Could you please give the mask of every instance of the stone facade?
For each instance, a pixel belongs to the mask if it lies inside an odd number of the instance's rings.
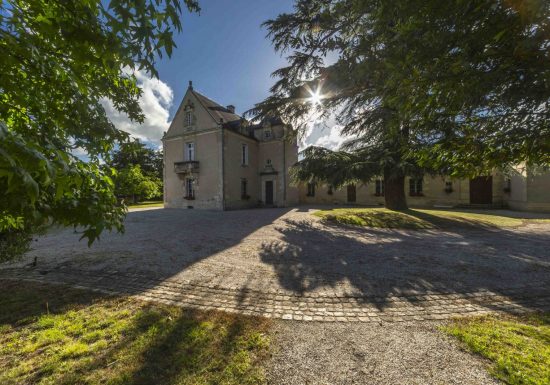
[[[298,147],[289,130],[278,118],[255,125],[250,124],[235,113],[233,106],[224,107],[195,91],[191,83],[167,133],[163,136],[164,154],[164,199],[165,207],[214,209],[222,210],[264,206],[281,207],[298,204],[298,188],[290,185],[288,170],[297,160]]]
[[[334,189],[324,185],[309,186],[303,183],[296,187],[291,182],[287,170],[298,161],[298,146],[289,129],[279,118],[252,125],[235,113],[233,106],[224,107],[195,91],[191,83],[168,131],[163,138],[164,152],[164,207],[216,209],[221,210],[266,206],[283,207],[301,204],[314,204],[384,206],[383,181],[377,181]],[[550,173],[520,164],[510,176],[497,172],[488,177],[481,177],[473,180],[436,176],[426,176],[420,180],[406,179],[407,204],[412,207],[445,207],[466,206],[499,208],[506,207],[519,210],[536,211],[550,211]]]
[[[471,205],[470,188],[470,180],[456,179],[438,176],[425,176],[420,182],[406,178],[405,185],[407,201],[411,207],[429,207],[467,205]],[[355,186],[355,193],[348,191],[349,187],[338,189],[330,189],[327,185],[315,186],[313,194],[307,194],[312,190],[306,185],[300,187],[300,202],[314,204],[350,204],[384,206],[384,200],[383,183],[381,180]],[[505,198],[504,193],[504,179],[502,175],[496,174],[486,180],[490,190],[491,198],[484,204],[496,207],[502,207]],[[355,201],[352,200],[355,194]],[[412,188],[411,184],[416,184]]]
[[[407,201],[410,207],[455,207],[460,206],[502,208],[510,208],[516,210],[529,211],[550,212],[550,172],[542,172],[531,167],[517,167],[515,172],[510,175],[505,175],[499,172],[494,173],[489,177],[481,177],[476,181],[438,176],[425,176],[419,183],[407,177],[405,182]],[[309,186],[305,184],[299,186],[299,202],[303,204],[359,205],[372,206],[384,206],[383,190],[381,180],[372,182],[338,189],[333,189],[326,185]]]

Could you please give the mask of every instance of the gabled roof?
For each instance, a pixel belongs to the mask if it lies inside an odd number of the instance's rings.
[[[220,122],[220,119],[223,119],[223,122],[230,122],[234,121],[241,120],[240,116],[234,113],[212,100],[192,89],[191,91],[216,122]]]
[[[207,112],[217,125],[223,119],[223,127],[236,133],[242,135],[255,139],[254,130],[264,126],[262,125],[267,121],[272,125],[283,124],[280,118],[273,118],[264,120],[257,124],[251,124],[245,119],[223,106],[205,96],[193,89],[191,81],[187,92],[189,92],[196,98],[199,103]],[[181,127],[172,127],[174,121],[173,121],[168,131],[163,138],[171,138],[183,134],[184,130],[183,126]],[[178,109],[178,112],[182,108],[185,96]]]

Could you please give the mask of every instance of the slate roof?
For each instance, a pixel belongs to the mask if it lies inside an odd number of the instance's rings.
[[[207,110],[217,123],[223,118],[223,122],[229,122],[241,120],[240,116],[232,112],[225,107],[221,105],[201,94],[194,90],[192,90],[193,94],[199,101]]]
[[[219,123],[222,118],[223,120],[223,127],[241,135],[243,135],[255,139],[254,130],[263,127],[263,122],[256,124],[248,124],[247,120],[223,106],[196,91],[191,86],[189,90],[195,97],[198,101],[206,110],[215,121]],[[180,135],[183,131],[183,127],[173,131],[169,136],[164,136],[167,138]],[[280,118],[272,118],[268,121],[273,125],[284,124]]]

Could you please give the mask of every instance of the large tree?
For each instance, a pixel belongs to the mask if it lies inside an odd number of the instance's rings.
[[[49,1],[42,0],[0,0],[0,136],[0,245],[15,230],[47,223],[78,226],[82,229],[82,236],[92,242],[105,229],[122,229],[125,209],[116,203],[110,169],[101,166],[115,146],[128,139],[128,135],[116,129],[106,115],[102,102],[109,99],[116,109],[137,123],[143,122],[144,117],[138,103],[141,93],[134,75],[138,69],[156,77],[155,60],[164,54],[170,55],[174,45],[173,34],[181,30],[182,5],[190,11],[199,11],[196,0],[113,0],[109,2],[98,0]],[[85,157],[76,155],[84,152]]]
[[[298,163],[296,174],[301,180],[318,180],[337,185],[357,180],[368,180],[377,175],[384,177],[386,185],[386,206],[396,209],[405,208],[404,177],[427,170],[461,176],[480,174],[511,163],[528,162],[540,164],[550,164],[549,100],[550,96],[549,36],[550,4],[544,1],[428,0],[365,1],[361,0],[297,0],[293,13],[281,15],[265,23],[276,50],[289,53],[289,65],[274,72],[279,79],[271,90],[271,95],[251,111],[259,118],[279,114],[304,133],[311,119],[323,119],[335,114],[343,133],[353,138],[342,152],[312,148],[305,152],[305,159]]]
[[[133,139],[135,140],[123,143],[113,152],[108,165],[116,170],[121,170],[132,166],[139,165],[142,171],[146,175],[162,179],[163,175],[163,156],[161,150],[156,150],[147,146],[138,139]]]
[[[141,199],[148,199],[157,198],[162,195],[163,187],[163,156],[161,151],[153,149],[143,143],[138,139],[121,144],[113,153],[109,162],[108,166],[116,171],[116,175],[113,179],[115,184],[115,193],[119,198],[124,197],[131,197],[134,204]]]

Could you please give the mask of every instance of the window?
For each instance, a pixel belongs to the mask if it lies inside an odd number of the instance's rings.
[[[267,159],[266,161],[266,165],[271,166],[272,164],[272,163],[271,159]]]
[[[384,181],[380,179],[377,179],[375,182],[375,195],[378,196],[384,196]]]
[[[249,164],[249,158],[248,145],[246,144],[242,144],[241,153],[241,165],[246,166]]]
[[[185,160],[188,161],[194,161],[195,159],[195,152],[194,143],[192,142],[188,142],[187,144],[186,142]]]
[[[313,183],[308,183],[307,188],[307,195],[305,196],[314,197],[315,195],[315,184]]]
[[[186,126],[191,126],[192,124],[192,114],[189,110],[188,112],[186,112],[185,120]]]
[[[448,193],[448,194],[453,192],[453,182],[451,181],[446,181],[445,184],[445,192]]]
[[[507,178],[505,182],[504,192],[506,193],[510,193],[511,192],[512,182],[510,178]]]
[[[409,195],[412,196],[423,196],[423,192],[422,191],[423,187],[423,183],[422,179],[412,179],[412,177],[409,181],[409,189],[410,187]]]
[[[243,178],[241,180],[241,199],[246,200],[250,198],[247,191],[247,179]]]
[[[329,195],[333,195],[333,186],[331,185],[328,186],[327,194]]]
[[[264,138],[267,139],[271,138],[271,130],[269,129],[265,129],[264,132]]]
[[[191,200],[195,198],[194,181],[194,179],[188,178],[185,181],[185,199]]]

